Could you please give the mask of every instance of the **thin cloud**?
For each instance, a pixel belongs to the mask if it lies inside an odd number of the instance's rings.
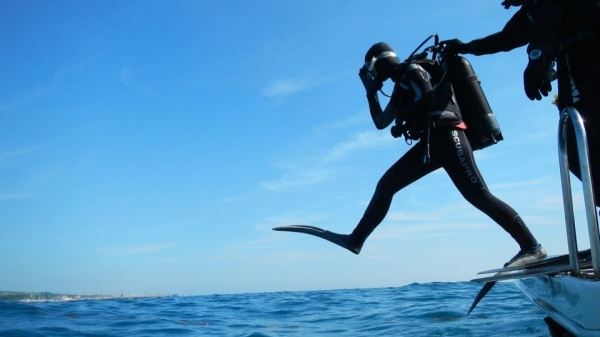
[[[227,247],[225,251],[232,252],[247,252],[251,250],[253,251],[258,250],[263,250],[267,248],[276,243],[284,241],[283,237],[274,232],[271,233],[271,234],[265,237],[259,239],[243,242]]]
[[[155,90],[147,86],[143,86],[139,84],[134,75],[132,68],[128,66],[121,68],[118,77],[119,81],[124,85],[138,92],[143,94],[150,95],[156,94]]]
[[[536,205],[537,205],[542,209],[561,209],[563,206],[563,199],[562,195],[556,194],[558,195],[547,195],[544,197],[540,199],[536,200]]]
[[[333,122],[333,123],[322,125],[315,128],[315,131],[319,132],[322,131],[328,131],[347,128],[354,127],[358,125],[364,125],[368,122],[370,122],[370,118],[368,116],[367,118],[368,112],[363,111],[347,118],[343,120]]]
[[[0,169],[4,169],[14,165],[22,158],[25,158],[38,151],[40,148],[30,147],[32,148],[16,149],[18,150],[7,151],[0,153]],[[21,192],[14,192],[0,191],[0,202],[16,201],[21,200],[30,199],[32,196],[29,194]]]
[[[511,190],[529,187],[538,186],[543,186],[545,187],[548,183],[548,179],[542,180],[544,179],[531,179],[533,180],[520,181],[494,184],[490,186],[490,190]]]
[[[329,170],[318,168],[314,169],[308,169],[304,171],[287,173],[283,175],[280,179],[273,181],[262,182],[260,186],[269,191],[282,191],[287,189],[307,186],[316,184],[325,180],[330,174]]]
[[[0,202],[3,201],[12,201],[28,199],[30,196],[26,194],[16,193],[0,193]]]
[[[405,239],[409,237],[418,237],[427,236],[442,237],[456,234],[462,232],[471,232],[478,229],[489,228],[489,225],[481,222],[438,222],[434,223],[424,223],[408,225],[406,224],[400,224],[381,229],[377,236],[380,239],[388,240],[391,239]]]
[[[132,86],[132,72],[130,68],[128,67],[126,67],[122,69],[119,75],[119,79],[121,82],[122,83],[128,86]]]
[[[26,148],[13,150],[2,152],[0,152],[0,170],[17,164],[28,157],[40,150],[40,148],[35,147]]]
[[[287,265],[292,264],[308,262],[321,262],[325,259],[329,258],[333,254],[321,251],[289,251],[284,252],[277,252],[277,254],[270,253],[262,254],[255,254],[251,255],[245,254],[238,254],[234,257],[241,263],[255,265],[260,264],[266,264],[270,265],[283,263]]]
[[[447,221],[447,219],[457,218],[459,213],[462,220],[467,221],[473,217],[482,214],[471,205],[461,200],[455,200],[444,204],[439,204],[435,206],[425,204],[417,206],[413,205],[412,204],[411,209],[418,207],[419,210],[407,211],[393,211],[388,213],[386,220],[393,222],[398,222],[402,223],[411,222],[432,222]]]
[[[34,90],[30,93],[10,103],[0,104],[0,112],[7,112],[11,111],[16,110],[27,104],[37,98],[41,96],[45,93],[45,90],[39,88]]]
[[[310,225],[323,219],[323,214],[316,213],[312,213],[296,212],[296,213],[280,215],[276,216],[269,217],[263,220],[260,225],[257,225],[256,227],[257,231],[270,232],[271,228],[279,226],[300,225]]]
[[[368,132],[363,132],[355,134],[348,140],[340,143],[333,146],[328,155],[325,157],[324,162],[330,162],[338,160],[357,150],[361,150],[391,144],[394,140],[386,133],[379,133],[370,131]]]
[[[157,244],[136,245],[121,247],[113,247],[106,249],[107,253],[115,255],[141,255],[161,252],[169,249],[175,245],[172,243],[155,243]]]
[[[387,215],[386,219],[390,221],[403,222],[412,222],[416,221],[420,222],[427,221],[434,221],[440,219],[440,215],[435,214],[435,213],[430,211],[416,212],[408,212],[399,211],[395,212],[391,212]]]
[[[262,94],[267,97],[272,98],[289,96],[306,90],[316,86],[317,82],[313,80],[309,79],[297,79],[289,78],[276,81],[263,90]]]
[[[323,182],[333,175],[336,169],[333,165],[338,161],[349,156],[355,151],[384,146],[392,143],[393,139],[386,133],[378,133],[370,131],[368,132],[360,132],[353,135],[348,139],[332,146],[325,154],[321,160],[317,160],[309,165],[291,165],[292,169],[284,174],[277,180],[262,182],[261,185],[265,190],[279,192],[288,189],[308,186]]]
[[[68,65],[56,71],[53,76],[48,82],[33,89],[28,93],[13,101],[8,103],[0,104],[0,112],[8,112],[16,110],[45,95],[48,95],[53,90],[57,88],[60,84],[64,82],[67,77],[79,70],[83,66],[79,65]]]
[[[31,147],[33,148],[28,148],[9,151],[4,152],[0,154],[0,162],[21,157],[26,156],[37,151],[38,149],[39,148],[35,148]]]

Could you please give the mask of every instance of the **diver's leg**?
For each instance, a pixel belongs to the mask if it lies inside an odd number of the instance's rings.
[[[367,238],[373,231],[384,219],[391,205],[394,194],[425,175],[440,167],[434,160],[428,165],[424,164],[423,158],[424,154],[424,143],[420,141],[386,171],[379,181],[369,204],[363,216],[351,234],[349,239],[359,252]]]
[[[505,231],[509,233],[519,245],[521,249],[520,253],[533,251],[535,253],[533,258],[537,259],[545,257],[545,253],[516,211],[507,204],[493,195],[487,187],[481,175],[475,162],[471,148],[465,135],[462,130],[450,130],[447,134],[447,142],[446,160],[443,166],[453,182],[465,199],[477,208],[486,214],[502,227]]]

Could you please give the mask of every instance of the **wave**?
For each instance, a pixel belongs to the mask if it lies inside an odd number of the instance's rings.
[[[46,292],[22,292],[0,291],[0,301],[34,302],[64,302],[71,301],[94,300],[132,299],[147,298],[155,298],[166,297],[168,296],[156,295],[151,296],[147,295],[83,295],[65,294]]]
[[[241,337],[316,336],[356,337],[361,336],[440,336],[451,337],[474,336],[515,336],[526,337],[549,336],[543,320],[545,314],[532,304],[511,284],[499,283],[474,312],[468,317],[467,310],[480,285],[470,282],[453,283],[416,283],[401,287],[351,289],[196,296],[118,296],[61,294],[46,292],[16,292],[0,291],[0,336],[49,336],[73,337],[86,336],[129,337],[162,336],[237,336]]]

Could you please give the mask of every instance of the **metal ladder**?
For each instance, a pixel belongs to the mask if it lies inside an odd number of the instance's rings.
[[[598,224],[598,219],[596,211],[590,167],[586,132],[584,127],[583,120],[578,111],[573,107],[567,107],[561,113],[558,134],[558,142],[560,169],[562,188],[564,210],[568,244],[570,266],[572,275],[577,276],[581,274],[578,257],[578,249],[574,216],[572,193],[567,152],[567,141],[566,136],[568,127],[572,125],[575,135],[580,167],[582,186],[587,219],[593,270],[595,279],[600,279],[600,238]]]

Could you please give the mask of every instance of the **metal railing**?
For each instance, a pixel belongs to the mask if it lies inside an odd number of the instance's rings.
[[[560,169],[565,216],[571,273],[578,276],[580,273],[576,232],[573,206],[572,193],[567,152],[567,128],[570,124],[573,128],[575,135],[578,154],[585,207],[586,211],[592,261],[594,272],[594,278],[600,279],[600,240],[591,173],[587,142],[587,137],[582,118],[576,109],[572,107],[567,107],[562,111],[560,119],[558,134],[558,141]]]

